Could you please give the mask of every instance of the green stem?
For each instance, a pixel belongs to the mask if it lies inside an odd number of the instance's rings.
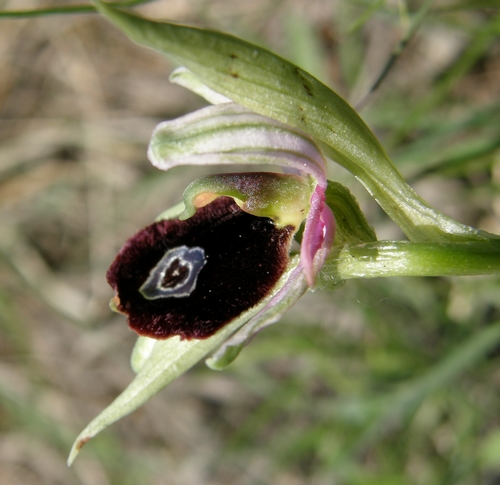
[[[97,9],[92,5],[71,5],[73,6],[55,7],[50,7],[38,9],[13,11],[0,11],[0,18],[28,18],[53,15],[70,14],[95,13]],[[150,2],[155,0],[128,0],[130,1],[118,2],[113,2],[108,5],[120,7],[131,7]]]
[[[496,242],[436,243],[414,243],[406,241],[378,241],[354,245],[348,245],[333,251],[323,268],[319,276],[318,287],[323,290],[334,289],[339,281],[347,279],[401,276],[453,276],[476,275],[500,275],[500,243]]]

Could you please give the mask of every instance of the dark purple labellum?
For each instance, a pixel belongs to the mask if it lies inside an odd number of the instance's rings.
[[[289,250],[294,228],[290,226],[279,230],[271,219],[251,215],[242,211],[231,198],[221,197],[197,211],[195,215],[185,221],[173,220],[161,221],[147,227],[128,240],[107,272],[107,280],[117,294],[115,301],[118,310],[128,315],[129,324],[138,334],[158,339],[164,339],[176,335],[186,338],[206,338],[256,304],[269,294],[287,267]]]

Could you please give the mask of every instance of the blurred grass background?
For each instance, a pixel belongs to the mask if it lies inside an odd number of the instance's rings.
[[[227,371],[216,373],[200,364],[136,412],[89,442],[71,469],[64,462],[75,435],[126,386],[133,376],[127,361],[135,339],[122,316],[111,313],[106,305],[112,294],[104,279],[106,269],[125,239],[178,199],[187,183],[207,170],[178,169],[167,174],[152,169],[146,158],[147,141],[156,123],[202,107],[203,101],[167,81],[173,64],[153,52],[136,46],[94,14],[0,20],[0,485],[255,484],[440,484],[500,484],[500,282],[498,277],[383,279],[350,281],[334,293],[310,293],[278,324],[262,332]],[[227,31],[271,48],[315,74],[356,106],[416,190],[445,213],[482,229],[500,233],[500,8],[499,1],[293,0],[160,0],[137,8],[145,14]],[[401,238],[401,234],[350,175],[332,163],[329,177],[351,187],[381,238]],[[0,2],[3,11],[74,4],[70,2],[15,0]]]

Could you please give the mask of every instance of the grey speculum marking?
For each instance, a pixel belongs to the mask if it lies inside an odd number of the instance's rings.
[[[203,249],[199,247],[188,248],[187,246],[181,246],[167,251],[159,262],[151,271],[147,279],[139,289],[140,293],[147,299],[151,300],[156,299],[173,297],[177,298],[186,297],[192,293],[196,286],[197,278],[201,270],[206,263],[205,253]]]

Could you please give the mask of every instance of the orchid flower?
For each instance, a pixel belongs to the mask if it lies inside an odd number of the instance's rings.
[[[265,326],[276,321],[308,288],[312,288],[332,246],[335,228],[334,216],[326,201],[326,161],[318,148],[307,134],[230,102],[224,102],[171,121],[161,123],[154,131],[148,152],[151,163],[160,169],[167,170],[179,165],[208,164],[254,165],[261,169],[267,165],[281,167],[285,172],[226,173],[197,179],[185,189],[182,204],[161,214],[157,221],[140,231],[127,241],[108,270],[107,279],[116,294],[110,303],[113,309],[127,315],[129,324],[140,336],[132,358],[132,366],[138,374],[132,385],[106,410],[87,427],[77,442],[77,447],[109,423],[129,412],[163,387],[166,373],[168,382],[186,370],[205,354],[216,351],[206,363],[214,369],[221,369],[230,363],[248,340]],[[173,74],[174,81],[191,86],[192,75],[182,69]],[[293,237],[302,227],[299,254],[291,254]],[[152,371],[159,375],[151,391]],[[136,382],[144,394],[137,398]],[[204,94],[209,99],[214,99],[206,87]]]
[[[312,138],[302,131],[261,115],[219,96],[201,83],[183,67],[172,74],[171,80],[190,88],[216,104],[174,120],[160,123],[153,133],[148,152],[151,163],[162,171],[181,165],[254,165],[258,171],[246,173],[226,173],[197,179],[186,188],[180,205],[161,214],[157,221],[140,231],[126,242],[107,272],[107,280],[116,293],[110,304],[113,309],[127,315],[130,327],[140,335],[132,360],[132,366],[138,374],[135,382],[146,382],[149,388],[151,367],[170,373],[169,381],[186,370],[205,354],[214,353],[206,363],[214,369],[221,369],[230,363],[249,339],[265,326],[276,321],[307,289],[315,286],[317,275],[325,262],[333,243],[335,228],[334,216],[326,201],[326,160]],[[111,422],[126,414],[159,390],[155,386],[138,399],[127,390],[83,432],[70,459],[86,440]],[[300,254],[292,254],[292,240],[300,232]],[[281,168],[282,172],[263,172],[266,166]],[[179,360],[172,351],[174,346],[182,352]],[[187,359],[190,354],[196,355],[196,360]],[[161,354],[161,366],[155,359]]]
[[[176,120],[162,123],[154,131],[148,152],[152,164],[164,171],[178,165],[201,164],[279,165],[291,173],[262,172],[224,174],[197,179],[184,191],[184,210],[175,219],[163,218],[141,231],[127,242],[108,271],[108,281],[117,293],[113,305],[115,309],[128,315],[130,326],[142,336],[163,339],[178,335],[184,339],[209,337],[232,320],[256,305],[271,293],[275,293],[269,305],[277,308],[282,299],[293,293],[298,296],[315,284],[316,274],[322,266],[332,245],[335,224],[332,212],[326,204],[326,163],[320,151],[306,134],[232,103],[225,103],[205,108]],[[293,236],[301,226],[304,222],[299,258],[292,263],[289,257]],[[275,291],[276,284],[288,269],[289,274],[279,291]]]
[[[336,289],[344,279],[401,275],[496,274],[500,272],[499,237],[454,221],[426,203],[406,184],[369,128],[342,98],[304,71],[266,50],[225,34],[166,22],[154,22],[95,0],[96,9],[135,41],[175,58],[184,67],[174,72],[170,79],[205,97],[212,105],[176,120],[161,123],[153,133],[148,152],[150,162],[163,171],[179,165],[252,165],[256,172],[221,174],[195,180],[184,192],[182,203],[162,213],[156,221],[125,242],[106,276],[115,293],[110,307],[127,315],[130,325],[139,335],[130,363],[137,375],[127,388],[78,435],[67,461],[70,465],[83,445],[105,427],[133,411],[204,357],[208,366],[219,370],[231,363],[251,337],[267,325],[276,322],[309,288]],[[334,160],[353,173],[407,237],[408,241],[378,241],[348,189],[326,179],[327,158]],[[282,168],[280,173],[262,171],[269,166]],[[301,244],[297,254],[292,243],[294,239]]]

